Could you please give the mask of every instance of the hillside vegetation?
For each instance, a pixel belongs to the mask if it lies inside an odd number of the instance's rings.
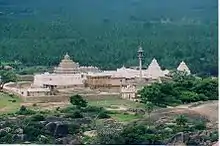
[[[194,73],[218,75],[217,52],[217,0],[134,0],[94,0],[90,1],[86,0],[49,0],[21,0],[17,1],[9,0],[0,0],[0,57],[1,61],[19,61],[26,66],[41,65],[52,66],[57,64],[67,51],[73,58],[82,65],[92,65],[97,66],[103,69],[114,69],[123,65],[128,66],[137,65],[137,47],[141,44],[144,49],[144,59],[145,65],[149,64],[153,57],[157,58],[162,67],[171,68],[176,68],[182,59],[187,63]]]

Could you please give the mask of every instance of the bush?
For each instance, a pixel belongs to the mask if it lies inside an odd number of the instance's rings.
[[[44,121],[45,119],[46,118],[42,115],[38,114],[34,115],[31,117],[32,122],[33,121]]]
[[[39,124],[33,123],[32,121],[32,123],[25,127],[24,128],[24,134],[27,134],[30,141],[36,141],[39,135],[44,135],[44,131],[43,128],[45,127]]]
[[[73,106],[71,106],[60,110],[61,113],[71,113],[75,111],[77,109]]]
[[[13,99],[14,100],[7,100],[13,103],[17,101]]]
[[[66,118],[83,118],[83,116],[80,111],[76,110],[78,111],[74,111],[73,113],[69,113],[64,116]]]
[[[188,120],[184,115],[181,115],[177,117],[176,120],[176,124],[182,126],[184,126],[186,124]]]
[[[192,92],[188,91],[185,91],[181,93],[180,98],[180,99],[183,103],[187,103],[199,101],[199,98],[197,93]]]
[[[58,107],[57,106],[56,111],[60,111],[60,107]]]
[[[215,131],[211,133],[210,138],[211,141],[214,142],[218,141],[219,136],[218,135],[218,131]]]
[[[112,116],[108,115],[109,114],[105,111],[103,111],[99,113],[98,118],[101,119],[110,118]]]
[[[82,98],[83,97],[79,95],[75,95],[70,97],[70,102],[71,104],[76,106],[77,108],[86,107],[87,105],[87,101],[86,101]]]
[[[203,94],[199,94],[198,96],[199,100],[203,101],[207,101],[208,99],[208,97]]]
[[[69,134],[77,134],[79,132],[80,126],[80,125],[75,124],[71,124],[67,126],[69,127],[68,128]]]
[[[206,128],[206,123],[202,121],[200,121],[196,123],[194,127],[195,129],[200,130],[205,130]]]
[[[28,109],[24,106],[22,105],[19,111],[17,112],[16,113],[16,114],[23,115],[29,115],[37,113],[36,112],[32,110]]]
[[[35,103],[31,106],[36,107],[38,105]]]
[[[88,112],[97,112],[97,113],[103,110],[103,107],[89,106],[87,107],[81,111]]]

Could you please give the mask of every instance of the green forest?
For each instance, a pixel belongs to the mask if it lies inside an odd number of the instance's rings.
[[[67,51],[74,61],[78,62],[82,65],[91,65],[96,66],[102,69],[114,69],[123,65],[128,66],[138,66],[137,53],[138,46],[142,45],[144,52],[144,64],[146,67],[155,56],[162,68],[172,69],[176,68],[181,61],[184,60],[193,73],[201,75],[209,75],[218,76],[218,60],[217,35],[218,25],[217,18],[218,4],[217,0],[90,0],[21,0],[17,1],[13,0],[0,0],[0,59],[2,62],[15,61],[20,62],[25,66],[45,66],[50,67],[58,64],[63,56]]]

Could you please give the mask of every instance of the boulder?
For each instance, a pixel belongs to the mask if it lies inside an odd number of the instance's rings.
[[[18,134],[23,134],[23,129],[21,128],[19,128],[15,130],[15,133]]]
[[[97,135],[97,131],[96,130],[93,130],[89,131],[85,131],[83,134],[86,136],[93,137]]]
[[[82,144],[79,138],[78,137],[66,136],[68,137],[58,138],[55,140],[55,144],[66,145],[78,145]]]
[[[3,128],[6,123],[6,121],[1,121],[0,124],[0,128]]]
[[[183,143],[183,139],[184,141],[183,136],[184,135],[183,132],[180,132],[178,133],[169,139],[167,143],[170,144],[174,145],[177,144]]]
[[[167,127],[163,130],[170,133],[174,131],[171,129],[172,128]]]
[[[62,137],[66,136],[68,133],[68,125],[63,123],[59,123],[61,122],[57,123],[56,124],[56,128],[54,134],[55,136]]]
[[[176,126],[176,123],[165,123],[165,125],[170,126]]]
[[[0,129],[0,137],[2,137],[6,135],[7,135],[8,132],[4,129]]]
[[[11,132],[11,128],[9,127],[5,127],[4,130],[6,130],[7,133]]]
[[[40,124],[44,126],[49,123],[46,121],[39,121],[39,125]]]
[[[42,142],[46,142],[48,139],[46,136],[42,135],[40,135],[38,139],[38,141]]]
[[[45,128],[51,133],[53,134],[55,132],[56,128],[56,123],[52,122],[48,122],[50,123],[46,124]]]
[[[77,138],[72,140],[68,143],[71,145],[81,145],[83,143]]]
[[[68,133],[68,124],[61,122],[49,122],[49,123],[45,125],[47,126],[45,126],[48,131],[53,135],[57,137],[63,137],[67,135]]]
[[[25,134],[15,134],[14,136],[13,134],[12,140],[13,138],[13,142],[19,143],[27,140],[27,135]]]

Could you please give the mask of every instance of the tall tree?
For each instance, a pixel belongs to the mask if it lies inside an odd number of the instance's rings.
[[[3,88],[5,84],[6,83],[10,82],[14,82],[18,79],[17,78],[16,74],[12,71],[5,70],[1,70],[0,73],[0,89],[4,89]]]

